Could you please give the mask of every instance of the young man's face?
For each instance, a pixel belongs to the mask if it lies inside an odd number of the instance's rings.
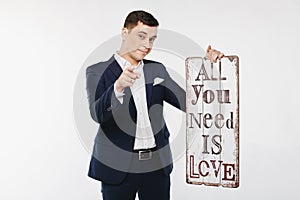
[[[124,55],[132,60],[139,61],[143,59],[147,54],[149,54],[153,46],[154,40],[156,39],[157,35],[157,27],[153,27],[146,25],[141,22],[138,22],[137,26],[136,26],[130,30],[126,29],[128,28],[123,28],[122,31],[123,44],[125,49]]]

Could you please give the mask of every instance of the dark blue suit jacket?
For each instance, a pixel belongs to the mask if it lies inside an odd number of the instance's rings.
[[[95,179],[111,184],[120,184],[126,175],[131,161],[135,135],[137,114],[135,105],[130,88],[125,88],[124,91],[123,103],[121,104],[116,97],[114,91],[114,84],[122,72],[121,68],[115,59],[112,56],[108,61],[98,63],[87,68],[86,72],[87,82],[86,88],[88,95],[90,113],[93,120],[100,124],[94,143],[93,154],[91,158],[88,176]],[[144,72],[145,78],[147,103],[151,125],[154,133],[156,145],[159,150],[159,154],[165,173],[168,174],[172,171],[172,158],[169,143],[169,133],[163,115],[163,102],[165,101],[178,108],[185,111],[185,91],[174,82],[169,75],[164,66],[160,63],[148,60],[144,60]],[[156,77],[163,81],[155,86],[154,81]]]

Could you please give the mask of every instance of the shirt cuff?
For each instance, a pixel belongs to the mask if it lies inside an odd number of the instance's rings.
[[[121,93],[116,90],[116,84],[114,84],[114,92],[116,97],[122,105],[123,103],[123,96],[125,95],[124,90],[124,88]]]

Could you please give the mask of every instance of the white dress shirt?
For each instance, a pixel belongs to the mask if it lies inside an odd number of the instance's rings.
[[[146,95],[145,80],[143,69],[144,65],[143,61],[140,61],[136,67],[135,67],[134,71],[140,74],[140,78],[136,79],[132,86],[130,87],[136,107],[137,111],[137,124],[135,140],[134,145],[134,150],[143,149],[147,149],[152,148],[156,146],[154,136],[149,118]],[[123,70],[126,68],[131,66],[131,64],[117,53],[115,52],[114,57]],[[123,99],[124,93],[121,93],[116,90],[116,84],[114,84],[114,91],[117,97],[121,104],[123,103]]]

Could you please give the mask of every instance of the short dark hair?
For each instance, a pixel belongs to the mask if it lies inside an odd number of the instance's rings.
[[[124,27],[124,28],[128,28],[129,30],[137,26],[138,22],[142,22],[144,24],[149,26],[153,26],[155,27],[159,26],[159,24],[157,20],[153,17],[153,15],[145,11],[141,10],[137,10],[135,11],[131,11],[133,12],[129,13],[125,20]]]

